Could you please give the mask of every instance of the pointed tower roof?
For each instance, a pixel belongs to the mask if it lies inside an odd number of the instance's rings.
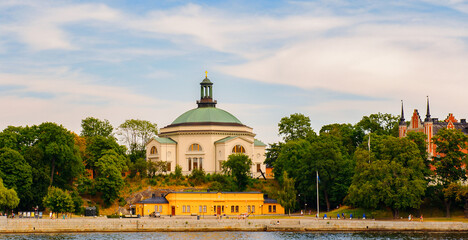
[[[401,115],[399,125],[406,125],[405,119],[404,116],[403,101],[402,99],[401,101]]]
[[[430,122],[432,121],[430,113],[429,101],[429,97],[427,95],[427,108],[426,117],[424,121],[426,122]]]

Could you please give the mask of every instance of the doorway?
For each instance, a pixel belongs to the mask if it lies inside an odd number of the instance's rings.
[[[175,216],[175,206],[171,206],[171,215],[174,216]]]
[[[216,210],[217,214],[217,215],[221,215],[221,206],[217,206],[217,212]]]

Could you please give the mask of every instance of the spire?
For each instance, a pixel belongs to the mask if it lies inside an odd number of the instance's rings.
[[[404,116],[403,101],[402,99],[401,102],[401,114],[400,121],[399,125],[406,125],[405,119]]]
[[[431,122],[430,108],[429,105],[429,98],[427,95],[427,111],[426,115],[425,122]]]
[[[200,100],[198,101],[197,102],[199,108],[204,107],[215,107],[217,102],[213,100],[213,94],[212,87],[213,89],[213,84],[207,77],[207,71],[205,71],[205,78],[200,84]]]

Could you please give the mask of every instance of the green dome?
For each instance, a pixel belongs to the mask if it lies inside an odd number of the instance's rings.
[[[206,123],[204,122],[218,123],[239,124],[243,125],[237,118],[228,112],[224,110],[213,107],[204,107],[202,108],[198,108],[190,110],[184,113],[172,122],[172,125],[178,124],[191,123]]]

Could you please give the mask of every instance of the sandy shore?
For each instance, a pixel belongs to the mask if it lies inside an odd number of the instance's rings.
[[[163,218],[159,219],[151,218],[127,219],[87,218],[57,219],[12,219],[0,218],[0,233],[44,233],[67,232],[116,232],[163,231],[429,231],[452,232],[468,232],[468,223],[460,222],[449,222],[387,221],[365,220],[328,220],[308,218],[290,219],[202,219],[198,220],[193,218]]]

